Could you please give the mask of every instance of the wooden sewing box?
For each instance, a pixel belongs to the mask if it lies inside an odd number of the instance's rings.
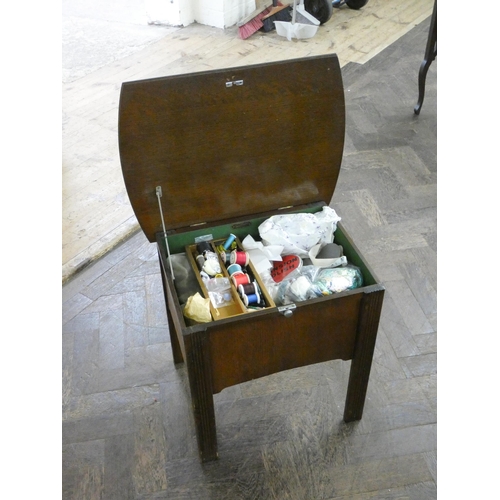
[[[360,288],[279,307],[266,298],[266,308],[256,311],[239,310],[206,323],[190,325],[185,320],[167,255],[190,253],[196,241],[209,240],[214,243],[223,241],[232,233],[241,241],[249,234],[259,241],[258,226],[272,215],[288,213],[316,213],[331,201],[339,174],[343,153],[345,126],[344,88],[337,55],[331,54],[248,66],[124,82],[121,88],[118,123],[120,160],[128,196],[140,225],[149,241],[157,244],[174,362],[186,363],[201,461],[217,459],[216,418],[213,395],[231,386],[286,370],[336,359],[351,360],[344,414],[345,422],[361,420],[384,295],[384,289],[340,222],[334,236],[350,262],[362,270],[364,284]]]

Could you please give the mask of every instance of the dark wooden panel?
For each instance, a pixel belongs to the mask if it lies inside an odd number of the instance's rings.
[[[373,357],[377,335],[384,294],[384,290],[378,290],[369,293],[365,293],[362,298],[359,316],[359,324],[356,338],[354,354],[350,372],[349,383],[344,414],[344,420],[348,422],[362,419],[363,411],[369,378]]]
[[[323,56],[124,83],[121,92],[119,114],[119,147],[123,174],[130,201],[141,226],[150,241],[162,227],[155,187],[162,186],[165,224],[169,230],[203,222],[218,221],[293,205],[322,201],[328,203],[333,195],[339,172],[343,151],[345,121],[343,84],[337,55],[333,54]],[[240,80],[243,85],[225,85]]]
[[[291,317],[287,318],[276,312],[269,314],[249,313],[243,320],[230,322],[209,329],[213,386],[214,394],[232,385],[281,371],[306,365],[336,359],[348,360],[352,358],[356,333],[359,306],[362,294],[357,293],[341,297],[320,300],[314,304],[299,304]]]

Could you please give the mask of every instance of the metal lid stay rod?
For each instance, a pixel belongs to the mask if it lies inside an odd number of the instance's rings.
[[[162,193],[162,189],[161,186],[157,186],[156,189],[156,193],[158,200],[159,208],[161,219],[164,236],[168,257],[172,279],[175,280],[175,276],[173,271],[172,262],[167,236],[164,220],[161,202]]]

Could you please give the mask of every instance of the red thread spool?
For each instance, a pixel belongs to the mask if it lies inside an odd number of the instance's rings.
[[[248,265],[249,260],[249,256],[248,252],[234,250],[234,251],[231,252],[230,259],[231,264],[238,264],[242,266],[244,266]]]
[[[250,283],[250,279],[249,275],[242,272],[237,272],[233,274],[231,278],[236,288],[240,285],[248,284]]]

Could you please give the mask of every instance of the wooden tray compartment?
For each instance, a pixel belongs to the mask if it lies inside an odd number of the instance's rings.
[[[221,257],[217,249],[220,245],[225,243],[226,239],[218,239],[209,242],[213,252],[217,254],[221,270],[221,274],[230,281],[230,288],[233,301],[232,303],[223,307],[217,308],[210,301],[210,309],[213,321],[215,321],[253,312],[257,309],[247,307],[244,303],[241,296],[233,282],[228,271],[228,267]],[[251,280],[257,283],[264,306],[262,309],[276,306],[251,261],[244,267]],[[205,298],[211,298],[204,281],[201,277],[196,261],[196,257],[198,253],[197,244],[193,244],[185,246],[185,252]],[[235,241],[237,250],[243,251],[241,241],[236,236]]]
[[[256,270],[250,259],[246,267],[246,271],[252,280],[256,282],[258,286],[260,293],[262,299],[264,303],[264,308],[276,307],[276,305],[271,297],[260,276]],[[219,259],[221,263],[221,267],[225,276],[229,276],[228,267],[226,263],[222,261],[222,260],[219,254]],[[236,249],[240,251],[244,251],[240,240],[237,236],[235,239],[236,245]],[[215,240],[213,244],[215,248],[220,247],[218,246],[222,244],[227,240]],[[231,282],[232,286],[236,290],[233,282]],[[239,297],[241,295],[237,292]]]
[[[233,285],[230,287],[233,302],[232,303],[220,308],[216,308],[210,300],[210,312],[214,321],[247,313],[246,308]],[[187,245],[185,249],[187,257],[191,265],[193,271],[198,281],[200,287],[203,293],[204,298],[210,298],[210,296],[204,281],[201,277],[196,261],[197,252],[197,244]],[[229,278],[227,271],[223,267],[219,259],[221,266],[222,273],[224,277]],[[216,250],[212,242],[209,242],[215,254]]]

